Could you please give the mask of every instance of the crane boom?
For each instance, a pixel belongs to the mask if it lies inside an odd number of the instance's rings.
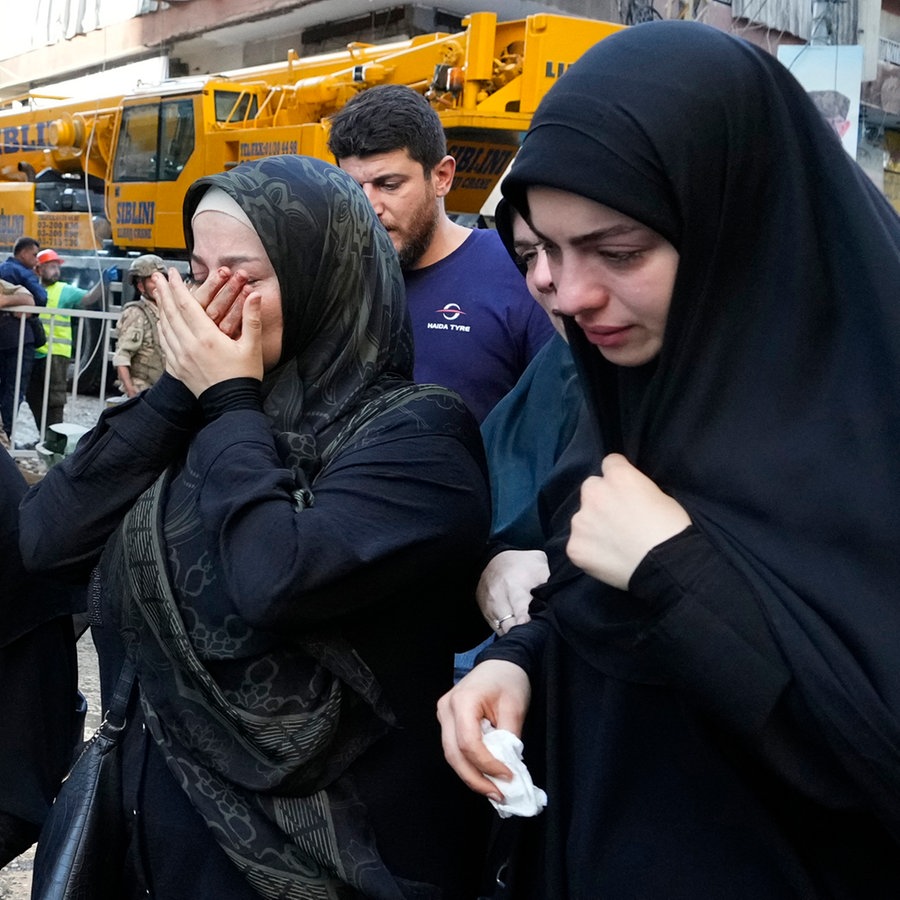
[[[246,160],[282,153],[306,154],[333,161],[327,148],[328,118],[358,92],[379,84],[405,84],[425,95],[437,111],[447,132],[449,152],[457,159],[456,179],[446,204],[449,212],[477,213],[511,161],[541,97],[586,49],[624,26],[590,19],[546,14],[500,23],[494,13],[474,13],[462,22],[466,30],[455,34],[435,33],[383,45],[351,44],[343,51],[302,58],[291,52],[285,62],[207,76],[177,78],[129,94],[78,101],[46,101],[0,112],[0,249],[8,249],[22,233],[71,255],[112,248],[117,253],[152,251],[177,260],[185,255],[180,208],[188,185],[201,176],[226,170]]]

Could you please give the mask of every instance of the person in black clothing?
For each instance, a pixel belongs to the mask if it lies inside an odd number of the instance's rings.
[[[193,184],[183,208],[194,286],[185,286],[175,270],[152,276],[168,370],[154,386],[105,415],[68,460],[52,469],[21,506],[23,554],[30,564],[70,572],[94,570],[89,607],[104,696],[109,698],[127,653],[136,663],[139,691],[124,734],[123,811],[127,811],[128,852],[120,871],[122,897],[195,898],[471,898],[481,873],[487,814],[443,762],[433,705],[452,681],[453,653],[479,627],[473,587],[489,524],[489,496],[478,426],[455,393],[411,384],[412,348],[397,254],[360,188],[336,167],[314,159],[286,155],[243,165]],[[59,508],[79,511],[76,529],[46,514]]]
[[[19,552],[18,506],[27,489],[26,481],[7,452],[0,450],[0,567],[2,571],[2,617],[0,621],[0,682],[3,686],[2,717],[3,727],[0,731],[0,868],[33,845],[81,736],[84,709],[79,710],[75,637],[72,615],[84,610],[84,591],[26,571]]]
[[[531,606],[531,619],[495,642],[469,676],[438,703],[446,757],[475,792],[503,792],[484,776],[508,773],[483,747],[481,720],[523,735],[526,763],[550,799],[542,815],[525,821],[507,880],[512,898],[884,898],[900,896],[900,514],[900,303],[900,220],[845,150],[795,78],[772,56],[743,40],[697,23],[659,21],[615,34],[587,52],[543,99],[502,191],[541,237],[592,418],[575,432],[582,447],[592,448],[594,476],[545,485],[543,505],[551,526],[550,579]]]

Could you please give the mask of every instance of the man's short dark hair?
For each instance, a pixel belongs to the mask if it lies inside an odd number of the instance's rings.
[[[40,245],[39,241],[31,237],[26,236],[22,236],[15,242],[12,255],[17,256],[23,251],[32,247],[39,249]]]
[[[447,152],[446,137],[438,114],[421,94],[404,85],[380,85],[360,92],[330,118],[331,126],[328,144],[330,150],[338,161],[347,157],[363,157],[405,149],[411,158],[422,165],[427,177]]]

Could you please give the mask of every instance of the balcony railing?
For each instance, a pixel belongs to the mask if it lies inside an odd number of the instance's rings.
[[[885,38],[879,38],[879,60],[896,65],[900,65],[900,42]]]

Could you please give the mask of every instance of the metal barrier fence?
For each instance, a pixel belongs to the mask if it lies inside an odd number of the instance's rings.
[[[98,414],[106,404],[107,383],[111,373],[111,342],[115,335],[115,326],[121,310],[107,311],[72,309],[41,308],[40,311],[49,340],[42,349],[46,350],[48,363],[45,368],[41,410],[32,410],[39,436],[45,434],[51,371],[50,361],[54,342],[52,325],[58,320],[69,320],[74,337],[71,360],[73,364],[72,386],[68,396],[75,400],[79,395],[79,382],[85,379],[87,372],[97,371],[96,386],[98,394]],[[21,401],[26,388],[21,379],[23,352],[34,352],[33,345],[25,345],[25,330],[28,326],[26,316],[20,318],[15,385],[15,398],[10,440],[10,452],[15,456],[36,456],[36,451],[16,449]],[[5,313],[35,313],[35,306],[17,306],[4,308]]]

